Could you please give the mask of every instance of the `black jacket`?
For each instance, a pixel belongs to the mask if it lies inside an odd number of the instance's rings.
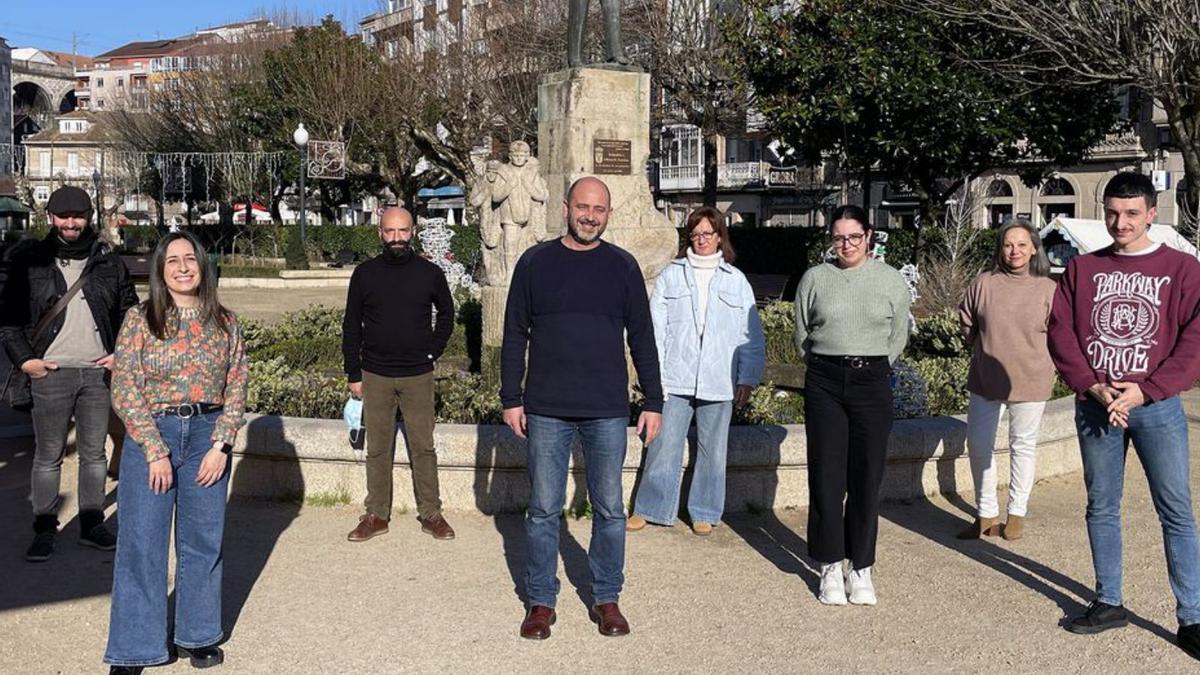
[[[11,362],[18,366],[30,359],[42,357],[64,325],[65,312],[56,317],[35,341],[29,340],[33,328],[68,289],[64,276],[58,269],[55,240],[56,235],[53,231],[43,240],[25,240],[14,245],[6,252],[4,264],[0,270],[0,340]],[[124,313],[138,303],[134,284],[123,261],[98,239],[88,256],[85,272],[88,276],[80,292],[86,298],[106,350],[112,354]]]

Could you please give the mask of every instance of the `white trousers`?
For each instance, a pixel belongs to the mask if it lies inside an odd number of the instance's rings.
[[[1009,413],[1010,476],[1007,514],[1021,516],[1026,514],[1028,499],[1035,479],[1036,447],[1038,433],[1046,402],[1017,402],[993,401],[971,393],[969,402],[967,439],[970,463],[975,489],[978,517],[983,518],[998,518],[997,479],[994,453],[1000,418],[1006,408]]]

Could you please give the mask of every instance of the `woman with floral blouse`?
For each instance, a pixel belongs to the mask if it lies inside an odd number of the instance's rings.
[[[112,666],[110,673],[139,673],[144,666],[166,663],[170,657],[167,641],[167,587],[168,549],[174,515],[177,558],[175,592],[174,643],[189,655],[193,667],[212,667],[223,662],[221,612],[222,544],[231,447],[244,420],[247,368],[240,326],[234,314],[218,303],[216,279],[206,274],[204,249],[192,234],[181,231],[162,237],[152,257],[149,300],[128,311],[116,346],[112,404],[129,429],[121,461],[118,506],[121,532],[116,553],[109,636],[105,662]]]

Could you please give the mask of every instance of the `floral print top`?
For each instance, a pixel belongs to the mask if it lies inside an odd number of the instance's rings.
[[[153,417],[155,413],[169,407],[186,403],[205,403],[223,405],[223,410],[215,425],[211,440],[232,445],[244,420],[248,371],[241,328],[235,316],[228,321],[229,332],[199,321],[199,308],[183,308],[172,312],[179,320],[174,337],[161,341],[151,333],[141,306],[135,306],[126,313],[116,345],[112,387],[113,407],[125,423],[130,437],[142,446],[148,463],[170,455],[170,450],[162,440]]]

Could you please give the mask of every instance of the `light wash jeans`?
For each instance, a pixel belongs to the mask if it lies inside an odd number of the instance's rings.
[[[650,522],[665,525],[674,525],[678,510],[688,430],[694,414],[696,418],[698,450],[688,500],[688,511],[692,522],[720,523],[724,507],[728,431],[732,414],[732,401],[703,401],[693,397],[670,394],[665,401],[660,433],[647,449],[642,477],[633,512]]]
[[[127,436],[122,452],[118,496],[119,537],[114,569],[109,632],[105,663],[126,666],[147,666],[167,663],[168,550],[174,515],[176,548],[174,643],[185,648],[207,647],[222,640],[221,606],[223,562],[222,547],[230,462],[222,478],[211,487],[203,487],[195,481],[202,459],[211,448],[214,423],[221,412],[185,418],[164,415],[156,418],[157,428],[169,450],[174,473],[171,487],[164,494],[154,494],[148,487],[149,468],[140,445]]]
[[[997,475],[994,456],[995,444],[1001,416],[1006,408],[1009,413],[1010,479],[1007,514],[1023,517],[1026,513],[1029,496],[1035,480],[1037,438],[1046,402],[1017,402],[993,401],[972,393],[969,400],[967,438],[970,464],[975,487],[977,514],[980,518],[994,518],[999,516],[997,493]]]
[[[1169,582],[1177,602],[1176,613],[1180,625],[1200,624],[1200,555],[1190,493],[1188,427],[1179,396],[1133,409],[1129,418],[1128,434],[1146,474],[1151,497],[1162,527]],[[1095,571],[1097,600],[1110,605],[1122,605],[1122,554],[1121,509],[1126,453],[1125,430],[1109,425],[1105,408],[1090,397],[1076,402],[1076,420],[1088,497],[1086,520]]]
[[[624,582],[625,524],[622,484],[622,471],[625,460],[628,418],[560,418],[529,414],[527,418],[528,464],[531,492],[525,521],[528,544],[526,585],[528,604],[554,608],[560,585],[557,575],[560,530],[571,451],[577,433],[580,437],[583,448],[588,496],[592,507],[592,531],[588,554],[594,602],[598,604],[616,602]]]

